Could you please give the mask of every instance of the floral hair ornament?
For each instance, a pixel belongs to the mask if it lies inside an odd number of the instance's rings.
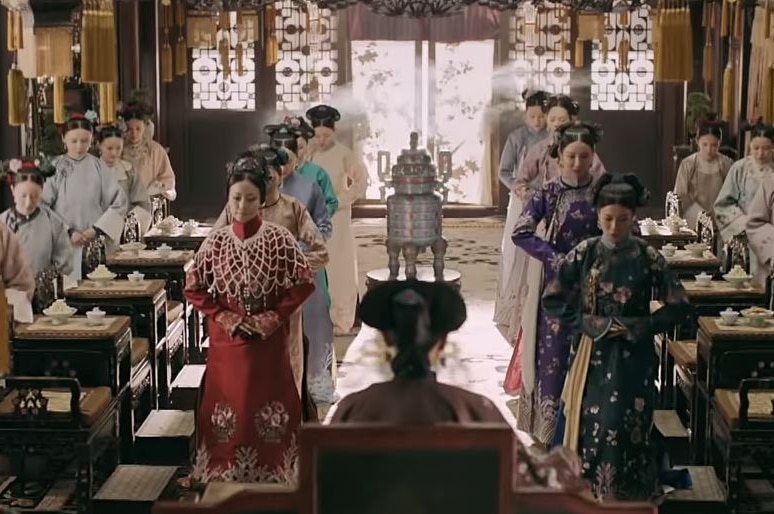
[[[52,160],[41,152],[37,158],[27,157],[17,158],[11,159],[2,163],[2,167],[0,174],[9,184],[13,181],[13,176],[17,174],[28,173],[40,174],[43,178],[47,178],[55,174],[56,168]]]
[[[94,125],[98,125],[98,113],[92,110],[88,110],[84,113],[83,117],[89,121]]]

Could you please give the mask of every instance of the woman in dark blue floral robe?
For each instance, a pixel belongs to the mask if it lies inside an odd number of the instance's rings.
[[[604,175],[595,186],[594,203],[603,235],[582,242],[567,255],[555,278],[544,290],[543,307],[575,332],[572,364],[563,398],[566,403],[578,405],[576,418],[566,407],[567,423],[564,444],[577,449],[582,461],[584,477],[591,482],[596,497],[622,500],[646,500],[656,493],[659,467],[650,439],[656,396],[655,382],[658,366],[653,340],[654,334],[666,331],[690,315],[690,307],[685,291],[660,254],[641,239],[631,235],[635,208],[645,202],[646,193],[636,177]],[[664,306],[651,315],[650,300],[659,299]],[[586,376],[574,385],[577,370]]]

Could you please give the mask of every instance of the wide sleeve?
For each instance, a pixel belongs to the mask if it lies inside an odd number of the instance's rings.
[[[748,216],[746,230],[748,242],[762,264],[770,267],[774,256],[774,225],[772,221],[772,206],[774,202],[774,181],[768,177],[761,181],[761,185],[748,206]]]
[[[748,216],[740,206],[739,202],[743,189],[744,167],[744,161],[742,160],[734,164],[725,179],[714,205],[714,214],[723,240],[727,241],[746,230],[747,220]]]
[[[33,296],[35,288],[35,282],[33,273],[26,255],[20,242],[16,235],[8,227],[3,224],[0,228],[0,238],[2,238],[2,255],[0,255],[0,259],[2,259],[2,277],[6,289],[15,289],[24,292],[30,301]]]
[[[343,163],[345,167],[345,172],[349,181],[349,186],[345,188],[338,197],[338,202],[341,207],[349,207],[356,201],[364,196],[367,188],[368,176],[364,163],[356,158],[352,150],[347,149],[344,155]]]
[[[290,317],[314,291],[314,276],[305,257],[301,251],[292,235],[288,232],[283,239],[278,241],[284,248],[277,248],[277,258],[282,260],[279,266],[285,277],[286,288],[283,296],[274,308],[265,311],[259,314],[249,316],[254,325],[259,328],[259,335],[265,339],[270,337],[280,327],[287,322]]]
[[[102,197],[100,203],[105,210],[98,220],[94,223],[94,227],[111,239],[115,242],[119,242],[123,232],[125,219],[128,211],[129,202],[127,197],[114,175],[106,170],[96,161],[101,182],[101,193]]]
[[[542,299],[543,306],[547,313],[561,320],[564,325],[575,331],[580,331],[582,325],[580,295],[583,260],[588,249],[588,244],[585,240],[568,253],[562,261],[557,272],[554,277],[545,287]]]
[[[298,211],[296,215],[299,229],[298,241],[301,245],[301,249],[307,260],[310,270],[314,273],[322,269],[328,264],[329,258],[327,249],[325,245],[325,241],[307,209],[298,203]]]
[[[532,188],[533,183],[539,174],[540,163],[545,149],[544,145],[537,144],[532,146],[523,159],[519,166],[516,178],[513,185],[513,191],[523,200],[529,198],[534,192]]]
[[[519,130],[512,132],[507,138],[501,156],[499,166],[499,179],[502,184],[510,190],[512,190],[515,181],[514,172],[519,169],[517,168],[520,149],[518,142]]]
[[[60,185],[62,175],[58,172],[45,181],[42,194],[41,201],[53,211],[55,210],[58,197],[58,192]]]
[[[148,192],[149,196],[162,195],[170,201],[176,200],[176,178],[168,155],[165,149],[159,143],[151,142],[152,161],[154,168],[154,179],[148,187]]]
[[[512,236],[513,243],[524,250],[529,255],[541,261],[545,266],[551,266],[554,270],[558,267],[561,256],[548,242],[536,233],[539,223],[545,219],[547,211],[547,201],[544,189],[544,194],[534,194],[525,206],[521,216],[517,219]]]
[[[333,224],[326,205],[323,192],[317,184],[313,183],[313,187],[310,204],[311,211],[310,213],[315,224],[319,230],[320,234],[324,240],[330,239],[333,231]]]
[[[339,209],[339,202],[337,198],[333,184],[328,173],[323,168],[319,168],[317,175],[317,183],[323,192],[325,200],[325,204],[330,217]]]
[[[68,232],[66,227],[59,217],[52,214],[50,219],[52,230],[52,246],[53,250],[52,259],[52,263],[62,275],[70,275],[73,270],[73,251]]]
[[[687,295],[682,285],[677,277],[668,266],[664,257],[657,251],[651,247],[647,247],[646,252],[652,280],[652,287],[655,292],[653,299],[658,301],[664,306],[656,311],[643,316],[627,317],[618,317],[614,320],[626,329],[626,338],[633,342],[642,341],[650,338],[654,334],[668,332],[676,325],[689,319],[692,309]]]
[[[147,190],[142,183],[138,175],[132,171],[127,172],[129,179],[129,203],[131,208],[141,208],[149,213],[152,212],[152,207],[150,197]]]
[[[217,250],[210,241],[205,240],[202,246],[195,256],[193,264],[186,274],[186,282],[184,290],[184,294],[188,302],[197,310],[217,323],[224,330],[233,337],[244,316],[229,309],[209,292],[204,277],[204,268],[206,259],[210,252]]]
[[[693,191],[690,182],[691,176],[694,170],[696,155],[694,154],[683,159],[680,164],[677,175],[674,188],[674,192],[678,196],[680,204],[680,211],[684,212],[696,202],[695,191]]]

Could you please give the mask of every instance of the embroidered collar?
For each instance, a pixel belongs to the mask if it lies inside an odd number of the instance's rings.
[[[590,173],[586,180],[580,181],[578,180],[577,176],[569,174],[564,174],[560,176],[560,182],[566,187],[570,189],[581,189],[586,187],[590,185],[593,181],[593,177]]]
[[[600,239],[600,241],[605,248],[612,250],[620,249],[625,247],[629,244],[630,240],[630,235],[628,234],[618,241],[615,241],[607,235],[603,234]]]
[[[243,241],[255,235],[262,225],[262,220],[260,216],[257,216],[246,222],[233,221],[232,226],[234,233],[239,239]]]

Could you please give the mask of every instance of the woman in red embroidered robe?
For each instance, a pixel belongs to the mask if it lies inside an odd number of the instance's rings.
[[[313,277],[306,260],[293,235],[284,227],[262,220],[259,214],[266,197],[266,186],[271,174],[264,158],[248,153],[241,155],[231,167],[229,178],[229,209],[233,216],[232,224],[213,231],[203,243],[187,276],[185,296],[196,308],[210,318],[210,345],[203,393],[198,415],[198,448],[192,478],[201,482],[221,481],[290,483],[296,479],[297,435],[302,409],[289,358],[289,317],[314,290]]]

